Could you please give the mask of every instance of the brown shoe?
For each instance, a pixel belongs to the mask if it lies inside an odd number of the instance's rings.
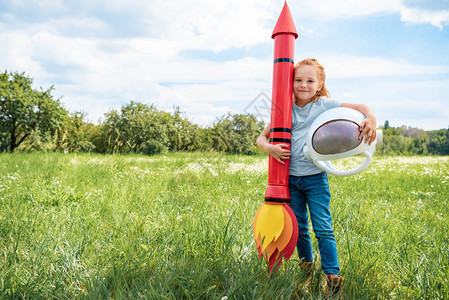
[[[341,289],[343,285],[343,279],[340,275],[336,274],[327,274],[326,276],[327,290],[326,295],[332,298],[338,295],[339,295]]]

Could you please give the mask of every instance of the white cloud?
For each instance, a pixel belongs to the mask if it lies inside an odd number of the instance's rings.
[[[350,18],[370,15],[375,14],[383,14],[396,12],[401,8],[402,0],[378,0],[374,1],[370,0],[345,0],[344,2],[332,0],[316,0],[314,1],[304,1],[300,3],[296,3],[296,7],[295,11],[302,12],[305,14],[313,14],[314,17],[335,19],[340,18]],[[303,10],[299,10],[301,6],[304,6]]]
[[[15,10],[21,10],[26,9],[31,10],[37,12],[45,11],[46,12],[51,12],[60,11],[61,9],[64,5],[64,1],[62,0],[43,0],[39,1],[21,0],[14,0],[16,1],[11,1],[10,6]]]
[[[376,104],[377,120],[389,120],[391,126],[400,126],[404,125],[418,128],[426,130],[449,128],[449,115],[448,104],[435,99],[427,98],[423,101],[422,99],[414,99],[406,96],[399,100],[386,99],[388,100],[379,99]]]
[[[57,97],[62,96],[62,100],[70,111],[79,110],[88,112],[89,119],[96,122],[109,108],[117,108],[132,100],[148,103],[154,102],[159,106],[170,110],[173,105],[178,105],[196,121],[204,124],[213,121],[218,113],[223,114],[231,110],[228,106],[222,105],[218,102],[249,101],[263,88],[271,85],[271,59],[259,60],[249,57],[234,61],[216,62],[205,60],[183,60],[166,56],[160,48],[154,46],[159,41],[145,38],[122,39],[114,40],[69,38],[44,32],[40,32],[30,36],[18,33],[0,35],[0,43],[14,45],[14,49],[4,48],[0,49],[0,57],[6,58],[3,65],[11,71],[27,70],[34,79],[35,85],[47,88],[54,83],[56,89],[53,94]]]
[[[420,128],[426,130],[449,128],[449,105],[446,94],[446,90],[449,85],[449,80],[445,79],[432,79],[427,76],[413,76],[411,77],[384,78],[379,80],[372,80],[365,78],[357,78],[332,80],[330,87],[330,92],[335,99],[345,102],[356,103],[364,103],[370,105],[375,113],[379,125],[383,124],[388,119],[392,127],[405,125]]]
[[[449,74],[449,65],[423,65],[411,63],[404,61],[397,61],[383,57],[363,56],[338,54],[316,53],[312,56],[318,59],[318,60],[325,68],[327,78],[331,78],[335,79],[344,78],[375,77],[398,76],[421,75],[428,75]],[[310,56],[301,53],[296,55],[298,61]]]
[[[329,19],[331,20],[352,18],[373,15],[400,14],[402,22],[407,22],[421,24],[431,24],[441,29],[449,24],[449,9],[432,10],[422,6],[418,7],[413,7],[404,0],[345,0],[344,2],[331,0],[318,0],[314,1],[304,1],[300,3],[293,2],[291,6],[301,15],[315,17],[324,20]]]
[[[91,1],[68,1],[52,0],[42,1],[18,0],[9,5],[9,11],[3,12],[4,16],[9,16],[9,23],[13,22],[21,31],[30,34],[35,34],[42,31],[62,35],[86,36],[99,38],[123,36],[153,38],[158,46],[163,46],[160,50],[172,55],[187,49],[220,51],[234,47],[246,47],[266,41],[266,37],[271,34],[271,23],[281,9],[274,5],[275,0],[236,0],[218,1],[201,0],[187,1],[173,0],[169,1],[165,0],[142,1],[138,0],[123,1],[113,0]]]
[[[31,39],[26,35],[18,32],[16,33],[6,33],[0,34],[0,45],[9,45],[6,47],[0,47],[0,63],[1,67],[13,72],[17,71],[20,72],[26,72],[35,76],[43,75],[44,73],[40,65],[29,53],[33,51]]]
[[[218,51],[235,47],[242,47],[251,46],[258,43],[265,42],[267,37],[273,28],[269,28],[267,20],[271,20],[276,12],[276,8],[273,4],[274,0],[266,0],[256,1],[244,0],[212,1],[207,0],[185,1],[171,1],[159,0],[157,1],[152,1],[149,7],[150,13],[158,17],[150,22],[160,27],[158,37],[162,39],[177,40],[188,49],[196,49]]]
[[[441,29],[449,24],[449,10],[440,10],[436,11],[426,10],[415,8],[403,7],[400,11],[401,15],[401,20],[405,22],[409,22],[413,23],[424,24],[429,23]]]
[[[164,54],[158,46],[165,43],[149,38],[115,39],[117,40],[69,38],[43,32],[30,36],[19,33],[0,35],[0,43],[14,45],[13,50],[9,48],[0,48],[0,56],[6,58],[6,65],[10,70],[27,71],[35,78],[35,83],[46,88],[51,84],[55,84],[55,95],[63,96],[62,100],[70,110],[81,110],[89,113],[89,119],[96,121],[111,108],[117,108],[132,100],[148,103],[155,102],[158,106],[168,110],[177,104],[194,121],[204,124],[212,121],[219,115],[224,114],[233,108],[220,103],[234,102],[242,107],[248,104],[261,90],[270,93],[272,70],[271,58],[259,59],[248,57],[232,61],[184,60]],[[315,56],[326,68],[327,78],[334,80],[376,77],[387,77],[415,75],[436,75],[449,72],[449,66],[427,66],[375,57],[321,54]],[[364,95],[360,88],[339,88],[344,100],[357,100],[357,95]],[[48,69],[51,64],[67,69],[66,74],[62,71],[54,72]],[[443,89],[437,85],[434,90]]]

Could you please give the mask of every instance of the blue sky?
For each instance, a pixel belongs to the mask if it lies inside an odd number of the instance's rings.
[[[132,100],[154,105],[163,110],[172,111],[174,105],[179,106],[187,118],[196,124],[207,125],[228,112],[236,113],[257,112],[267,108],[267,101],[261,95],[271,96],[273,41],[270,36],[285,0],[230,0],[224,1],[202,0],[129,0],[125,1],[111,0],[40,0],[0,0],[0,70],[24,72],[33,78],[36,88],[55,86],[54,96],[59,97],[69,111],[85,111],[90,121],[97,122],[111,109],[119,108]],[[412,0],[348,0],[344,1],[326,0],[288,0],[299,36],[295,45],[295,62],[307,57],[316,57],[326,67],[327,85],[332,97],[344,102],[365,103],[372,107],[381,126],[387,119],[392,126],[411,126],[427,130],[449,128],[449,0],[430,1]],[[258,117],[267,121],[263,113]]]

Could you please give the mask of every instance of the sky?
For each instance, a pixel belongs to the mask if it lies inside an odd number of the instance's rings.
[[[284,4],[284,0],[147,0],[39,0],[0,0],[0,72],[23,72],[33,79],[34,87],[47,89],[54,85],[53,97],[58,98],[70,112],[85,111],[88,121],[97,123],[105,119],[105,113],[134,101],[154,106],[171,113],[176,105],[191,122],[207,127],[227,113],[253,113],[259,119],[267,123],[272,89],[273,45],[271,34]],[[295,62],[308,57],[315,57],[325,67],[327,87],[333,99],[350,103],[366,103],[373,109],[380,127],[388,119],[390,126],[409,126],[426,130],[445,129],[449,127],[449,6],[449,0],[288,0],[288,4],[299,35],[295,43]]]

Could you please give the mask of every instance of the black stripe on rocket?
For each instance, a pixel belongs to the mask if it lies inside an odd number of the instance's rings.
[[[290,133],[292,132],[290,128],[282,127],[273,127],[275,128],[271,128],[270,131],[271,132],[286,132]]]
[[[275,127],[270,129],[270,141],[271,143],[275,142],[282,143],[286,143],[291,144],[291,129],[289,128],[279,127]]]
[[[294,63],[294,60],[290,58],[276,58],[278,59],[274,59],[274,64],[278,63],[279,62],[285,62]]]

